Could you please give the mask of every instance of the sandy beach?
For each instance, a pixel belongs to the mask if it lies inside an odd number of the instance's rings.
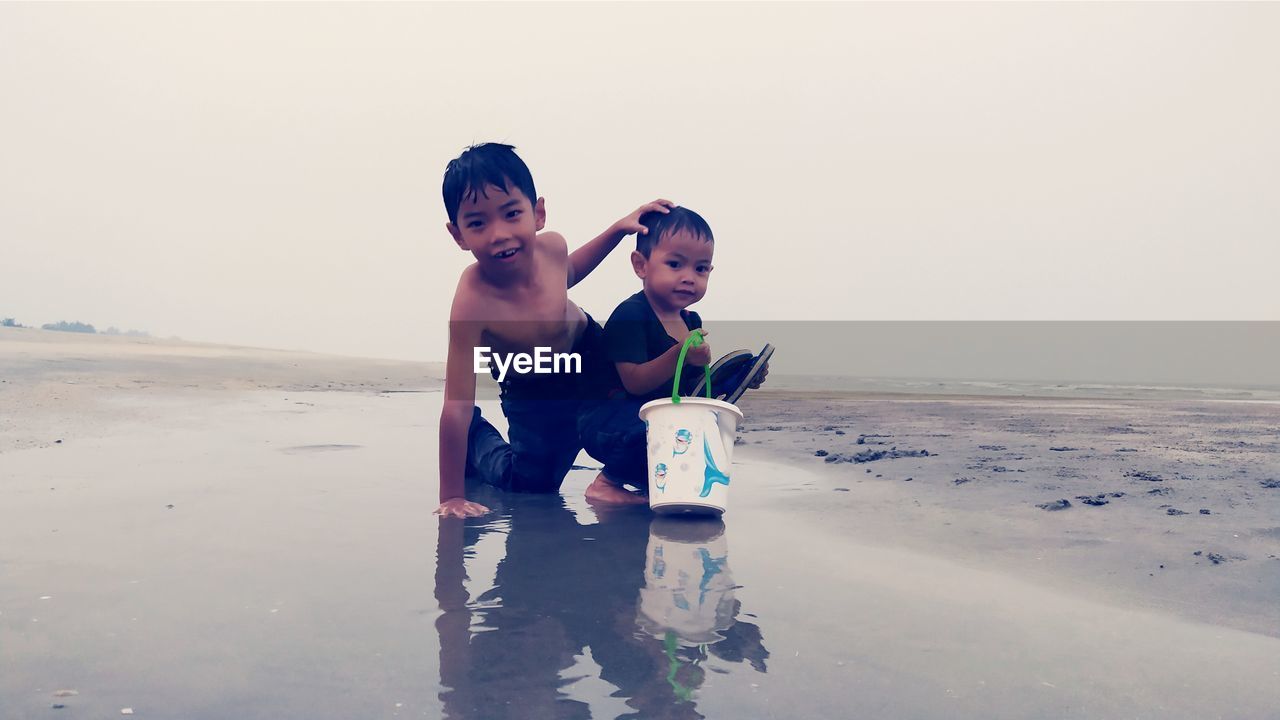
[[[1272,403],[759,392],[745,398],[730,511],[704,534],[664,525],[645,511],[596,512],[581,497],[596,464],[585,454],[557,497],[483,495],[494,514],[465,523],[434,518],[441,365],[0,327],[0,718],[139,716],[151,718],[551,717],[1276,718],[1280,698],[1280,406]],[[719,582],[701,589],[711,611],[677,628],[648,564],[656,547],[718,558]],[[494,401],[481,407],[500,422]]]

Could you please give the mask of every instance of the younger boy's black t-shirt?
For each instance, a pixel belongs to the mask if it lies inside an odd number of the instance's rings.
[[[605,395],[609,397],[627,396],[647,401],[671,396],[672,383],[668,380],[643,396],[634,396],[627,394],[613,364],[617,362],[645,363],[659,357],[671,347],[683,342],[685,338],[672,338],[656,315],[642,290],[618,305],[604,326],[603,346],[608,368],[603,383]],[[703,374],[703,368],[691,365],[686,361],[682,374],[681,388],[690,389]],[[703,327],[700,316],[694,311],[685,310],[681,311],[687,329],[691,330]]]

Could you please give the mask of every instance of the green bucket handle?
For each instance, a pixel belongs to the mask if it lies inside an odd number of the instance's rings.
[[[680,403],[679,387],[686,354],[690,347],[698,346],[704,343],[703,333],[702,329],[696,329],[691,332],[682,345],[676,365],[672,394],[672,401],[675,405]],[[711,372],[709,364],[704,367],[705,379],[704,384],[707,399],[711,399]]]

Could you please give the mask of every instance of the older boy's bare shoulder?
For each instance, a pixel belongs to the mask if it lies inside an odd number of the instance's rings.
[[[535,240],[541,250],[553,256],[568,258],[568,248],[566,239],[560,233],[552,231],[538,233]]]
[[[477,266],[473,264],[465,268],[460,275],[455,291],[454,297],[450,312],[450,321],[474,321],[482,319],[480,309],[485,305],[484,301],[486,294],[486,284],[481,278]]]

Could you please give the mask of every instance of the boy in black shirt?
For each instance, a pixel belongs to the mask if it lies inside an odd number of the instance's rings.
[[[626,491],[624,484],[648,492],[645,426],[637,414],[642,404],[671,394],[680,348],[691,332],[702,327],[700,315],[686,308],[704,297],[715,251],[711,228],[699,214],[684,207],[672,207],[667,213],[649,212],[638,220],[649,232],[637,235],[637,249],[630,255],[634,271],[643,282],[643,290],[620,303],[604,326],[603,352],[613,366],[601,373],[597,399],[587,402],[579,416],[579,430],[585,450],[604,464],[603,470],[587,490],[587,499],[617,503],[647,503],[646,497]],[[705,342],[688,350],[681,380],[682,389],[692,387],[712,358],[710,346]],[[766,371],[750,387],[758,387]]]

